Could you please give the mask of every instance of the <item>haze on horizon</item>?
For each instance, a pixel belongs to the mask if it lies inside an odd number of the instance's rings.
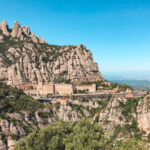
[[[150,9],[150,1],[148,0],[106,0],[81,0],[63,0],[59,1],[45,0],[12,0],[4,0],[6,1],[1,1],[0,20],[5,19],[10,27],[15,20],[19,21],[21,25],[26,25],[30,27],[33,32],[37,35],[39,34],[42,37],[50,44],[63,45],[73,45],[84,44],[93,54],[94,59],[99,65],[100,71],[103,73],[112,72],[110,73],[125,72],[137,72],[146,73],[150,72],[150,62],[149,58],[150,54]]]

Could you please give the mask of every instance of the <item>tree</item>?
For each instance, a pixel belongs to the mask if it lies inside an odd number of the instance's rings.
[[[74,126],[73,131],[68,137],[65,141],[65,145],[67,150],[91,150],[104,149],[107,139],[104,134],[103,130],[102,129],[97,123],[93,123],[93,124],[88,120],[81,120]]]
[[[34,132],[28,135],[25,142],[21,140],[16,146],[15,150],[91,150],[104,149],[107,140],[106,139],[103,131],[97,123],[93,123],[93,124],[88,120],[82,120],[77,123],[72,123],[60,121],[58,122],[52,123],[47,126],[43,128],[38,132]]]
[[[52,123],[49,125],[41,129],[38,133],[34,132],[30,134],[27,137],[25,142],[22,142],[22,140],[17,144],[15,150],[23,150],[21,149],[23,146],[24,150],[64,150],[65,148],[65,144],[63,140],[63,139],[68,137],[66,136],[71,133],[69,132],[72,132],[72,124],[67,122],[60,121],[58,122]]]

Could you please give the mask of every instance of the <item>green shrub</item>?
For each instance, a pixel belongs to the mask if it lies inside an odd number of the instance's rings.
[[[84,98],[83,99],[82,97],[81,102],[85,103],[83,102],[87,102],[88,104],[89,100],[90,99]]]
[[[60,102],[56,102],[58,103],[55,103],[56,110],[59,110],[60,108]]]
[[[50,112],[39,112],[38,115],[43,118],[44,118],[48,119],[46,118],[50,117]]]
[[[17,141],[20,139],[20,135],[12,134],[9,135],[13,138],[11,139],[13,139]]]

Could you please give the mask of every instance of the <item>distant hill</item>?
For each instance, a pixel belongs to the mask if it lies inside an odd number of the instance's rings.
[[[123,71],[119,72],[103,72],[102,74],[105,79],[110,80],[146,80],[150,81],[150,71]]]
[[[146,80],[108,80],[115,83],[124,84],[131,86],[133,89],[138,90],[149,90],[150,88],[150,81]]]

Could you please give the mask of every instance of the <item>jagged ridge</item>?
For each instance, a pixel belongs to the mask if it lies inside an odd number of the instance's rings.
[[[0,66],[0,79],[5,80],[8,84],[13,85],[23,84],[28,83],[36,83],[43,80],[43,81],[48,82],[52,81],[59,82],[67,82],[76,83],[96,81],[102,81],[103,79],[99,71],[98,66],[93,60],[92,55],[89,50],[87,50],[85,46],[81,45],[76,46],[72,45],[68,46],[57,46],[46,44],[44,40],[39,37],[35,37],[33,33],[30,33],[29,27],[21,27],[18,22],[15,22],[13,28],[9,29],[7,24],[4,20],[0,25]]]
[[[36,43],[45,43],[44,39],[39,36],[36,37],[33,32],[31,34],[30,29],[28,26],[25,26],[21,27],[19,23],[16,21],[15,21],[13,26],[12,29],[9,29],[9,28],[5,20],[3,20],[0,25],[0,28],[3,34],[7,36],[11,36],[13,38],[17,38],[21,40],[25,40],[32,41]],[[1,35],[1,42],[3,42],[3,39]]]

